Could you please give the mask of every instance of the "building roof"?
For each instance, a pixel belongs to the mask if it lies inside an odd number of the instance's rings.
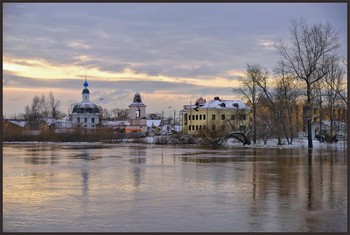
[[[85,102],[87,101],[83,102],[76,103],[73,107],[72,113],[100,113],[100,111],[99,107],[95,104],[91,102]]]
[[[215,99],[201,104],[185,105],[184,106],[184,110],[194,109],[198,107],[199,110],[204,109],[213,109],[222,110],[226,109],[237,110],[250,110],[251,108],[249,107],[244,103],[240,100],[222,100],[217,97]]]
[[[137,91],[134,96],[133,101],[129,106],[145,106],[142,102],[141,96]]]
[[[206,109],[236,109],[250,109],[247,105],[240,100],[211,100],[199,106],[199,108]]]
[[[161,125],[161,121],[163,120],[147,120],[147,127],[155,127],[153,126],[158,127]]]
[[[104,126],[113,127],[118,127],[130,125],[131,124],[127,121],[102,121],[102,125]]]

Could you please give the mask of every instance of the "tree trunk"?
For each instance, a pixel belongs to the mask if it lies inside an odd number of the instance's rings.
[[[308,148],[313,148],[312,135],[311,121],[312,117],[312,110],[311,100],[312,102],[311,95],[311,85],[309,84],[307,84],[307,120],[308,138]]]

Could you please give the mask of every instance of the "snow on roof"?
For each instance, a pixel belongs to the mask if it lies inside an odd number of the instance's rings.
[[[55,126],[58,128],[72,128],[72,122],[69,120],[64,118],[62,119],[56,120],[55,122]]]
[[[9,122],[13,124],[18,126],[23,127],[29,122],[25,121],[21,121],[9,120]]]
[[[214,99],[216,100],[211,100],[203,104],[200,104],[198,107],[200,109],[231,109],[235,110],[240,109],[238,110],[243,110],[245,109],[250,110],[251,108],[249,107],[244,103],[240,100],[220,100]],[[193,109],[197,107],[195,104],[191,104],[193,105],[184,105],[184,110]]]
[[[250,109],[247,105],[240,100],[211,100],[207,102],[200,106],[200,108],[209,109]]]
[[[153,127],[154,126],[159,127],[161,125],[161,121],[163,120],[147,120],[147,127]]]
[[[114,126],[124,126],[129,125],[131,124],[127,121],[104,121],[103,120],[102,125],[107,126],[113,127]]]

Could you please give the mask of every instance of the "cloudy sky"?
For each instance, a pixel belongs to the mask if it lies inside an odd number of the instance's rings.
[[[347,49],[347,3],[113,3],[3,3],[3,113],[7,116],[24,112],[25,105],[30,104],[34,95],[46,95],[51,91],[61,102],[60,110],[66,113],[72,103],[81,101],[81,93],[86,73],[92,100],[106,109],[127,108],[136,92],[140,93],[143,101],[147,106],[147,112],[170,112],[169,106],[178,111],[184,105],[194,101],[201,96],[208,99],[218,96],[227,99],[240,98],[239,94],[232,92],[232,88],[239,86],[238,78],[244,75],[247,63],[258,63],[272,71],[279,57],[273,47],[273,43],[279,40],[288,40],[290,36],[289,28],[291,21],[303,18],[309,23],[329,23],[338,31],[343,47],[338,52],[345,57]]]

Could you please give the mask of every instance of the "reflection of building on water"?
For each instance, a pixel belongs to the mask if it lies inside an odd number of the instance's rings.
[[[136,187],[137,187],[141,184],[143,173],[144,175],[144,169],[141,167],[135,166],[133,169],[134,185]]]
[[[88,199],[89,185],[89,163],[90,157],[88,151],[84,149],[83,152],[83,158],[82,156],[83,162],[81,163],[82,167],[81,170],[81,174],[82,184],[81,182],[82,195],[83,199]]]
[[[143,178],[145,173],[145,170],[143,166],[146,162],[146,152],[144,147],[134,147],[130,148],[130,155],[135,157],[129,160],[133,165],[133,167],[131,170],[134,180],[134,186],[137,187],[141,184]]]

